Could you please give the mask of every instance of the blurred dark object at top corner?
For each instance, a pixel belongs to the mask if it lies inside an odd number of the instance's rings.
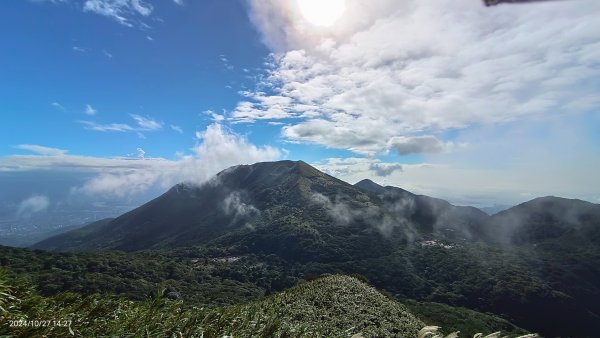
[[[484,4],[487,6],[492,6],[497,5],[503,3],[524,3],[537,2],[544,1],[542,2],[553,1],[558,1],[556,0],[483,0]]]

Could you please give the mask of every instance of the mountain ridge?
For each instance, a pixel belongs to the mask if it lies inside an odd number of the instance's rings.
[[[112,249],[130,251],[203,245],[213,241],[234,240],[238,245],[245,245],[239,237],[261,229],[280,232],[273,224],[297,224],[286,230],[301,233],[296,240],[322,243],[321,248],[327,247],[325,238],[339,237],[343,233],[350,235],[349,229],[359,233],[369,242],[381,242],[383,247],[392,246],[425,238],[434,238],[458,241],[465,240],[504,244],[539,239],[544,226],[523,226],[523,222],[531,223],[538,219],[552,219],[557,224],[562,224],[554,237],[567,233],[577,222],[561,219],[566,217],[577,218],[564,210],[580,210],[593,221],[600,219],[600,205],[583,201],[550,196],[537,198],[490,216],[477,208],[466,206],[456,206],[442,199],[412,193],[401,188],[390,186],[383,187],[367,178],[353,185],[326,174],[302,161],[283,160],[230,167],[220,172],[210,180],[201,185],[182,183],[176,185],[157,198],[110,221],[104,220],[36,243],[33,248],[51,250],[95,250]],[[544,209],[561,210],[557,212]]]

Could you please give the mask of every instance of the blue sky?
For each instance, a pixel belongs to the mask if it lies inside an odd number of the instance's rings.
[[[148,148],[152,156],[172,158],[176,151],[185,151],[194,144],[190,142],[195,131],[210,123],[209,116],[201,115],[204,110],[219,112],[233,109],[239,97],[237,91],[253,84],[252,77],[260,74],[268,51],[260,41],[257,31],[251,27],[244,4],[236,1],[213,1],[191,2],[181,6],[168,2],[154,4],[154,11],[161,14],[143,20],[150,28],[124,26],[104,16],[83,12],[74,4],[35,3],[20,1],[2,5],[2,41],[9,53],[2,53],[0,61],[3,65],[1,89],[3,95],[2,110],[11,117],[2,120],[1,153],[7,155],[15,152],[13,145],[31,143],[66,149],[73,153],[95,156],[124,156],[139,147]],[[115,133],[108,137],[87,131],[79,121],[89,121],[101,124],[118,123],[133,124],[132,113],[164,124],[161,132],[142,132],[146,140],[135,133]],[[94,116],[85,115],[86,105],[91,105],[96,112]],[[171,125],[181,127],[183,133],[172,130]],[[260,143],[269,141],[258,137]]]
[[[600,43],[599,2],[590,0],[485,7],[477,0],[442,0],[435,2],[376,0],[367,4],[358,0],[292,0],[176,0],[21,0],[0,3],[0,113],[0,180],[21,185],[22,192],[17,199],[4,195],[6,209],[15,209],[30,196],[46,196],[48,209],[79,196],[88,199],[148,199],[180,181],[203,182],[216,172],[232,165],[279,159],[303,160],[350,183],[367,178],[420,193],[446,198],[457,204],[485,205],[518,203],[537,196],[556,195],[600,202],[596,169],[600,164]],[[42,181],[27,185],[13,177],[39,172],[64,182],[45,189]],[[63,180],[67,171],[74,180]]]

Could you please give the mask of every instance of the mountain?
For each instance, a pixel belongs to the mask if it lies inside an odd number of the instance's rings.
[[[110,249],[128,251],[162,248],[171,248],[201,245],[217,240],[230,246],[245,247],[252,250],[279,254],[284,257],[298,257],[302,259],[330,260],[364,256],[378,256],[389,253],[397,243],[406,242],[418,236],[418,231],[398,212],[388,209],[384,201],[340,180],[325,174],[303,162],[281,161],[233,167],[223,171],[210,181],[200,186],[178,184],[156,199],[113,220],[95,224],[45,240],[33,246],[38,249],[55,250],[89,250]],[[373,248],[370,252],[359,248]]]
[[[486,238],[483,226],[488,220],[488,215],[476,208],[472,207],[455,206],[444,200],[427,196],[414,194],[400,188],[389,186],[383,187],[370,180],[366,179],[355,184],[356,187],[375,195],[384,202],[387,208],[396,212],[398,216],[411,221],[422,233],[438,235],[443,238],[452,239],[482,240]]]
[[[70,251],[109,250],[134,251],[152,249],[198,246],[216,243],[220,246],[235,247],[245,252],[272,253],[285,257],[303,260],[344,260],[369,256],[376,257],[389,254],[399,245],[424,239],[435,239],[453,241],[479,241],[492,244],[526,245],[548,240],[599,241],[600,205],[582,201],[548,197],[533,200],[490,216],[475,207],[455,206],[441,199],[415,194],[397,187],[381,186],[367,179],[352,185],[321,172],[302,161],[280,161],[237,166],[225,170],[203,185],[178,184],[159,197],[117,218],[99,221],[85,227],[49,238],[34,245],[37,249]],[[367,247],[370,251],[358,250]]]
[[[502,243],[527,244],[533,244],[550,241],[561,241],[579,245],[587,244],[600,245],[600,205],[574,199],[568,199],[550,196],[534,199],[498,213],[491,217],[489,229],[496,240]]]

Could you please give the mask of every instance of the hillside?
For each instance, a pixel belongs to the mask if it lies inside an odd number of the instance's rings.
[[[220,277],[254,285],[267,292],[281,290],[308,276],[326,273],[360,274],[367,277],[374,286],[389,291],[396,297],[448,304],[499,315],[524,328],[542,333],[586,337],[600,329],[600,248],[598,241],[600,205],[587,202],[550,197],[533,200],[491,216],[471,207],[457,207],[443,200],[415,194],[396,187],[383,187],[367,180],[351,185],[323,173],[303,162],[281,161],[233,167],[222,172],[203,186],[177,185],[162,196],[118,218],[43,241],[36,248],[73,251],[120,250],[167,257],[176,262],[169,274],[188,269],[217,269]],[[261,291],[249,288],[249,299]],[[63,283],[68,290],[72,279]],[[76,267],[89,273],[87,268]]]
[[[82,297],[76,294],[64,294],[51,298],[41,298],[28,293],[25,289],[10,287],[0,274],[0,291],[3,295],[0,304],[7,312],[1,313],[0,334],[15,337],[73,336],[77,337],[142,335],[147,336],[221,337],[225,336],[248,337],[347,337],[360,333],[364,337],[394,337],[413,338],[424,324],[407,310],[404,306],[386,297],[371,287],[353,278],[345,276],[330,276],[299,285],[284,292],[273,295],[263,300],[243,305],[210,309],[200,308],[185,308],[181,301],[172,301],[160,296],[143,303],[134,303],[118,298],[100,298],[96,296]],[[30,327],[8,327],[9,321],[35,318],[58,318],[68,324],[64,326]]]
[[[234,167],[220,173],[212,180],[201,186],[179,184],[158,198],[107,223],[96,224],[45,240],[32,247],[37,249],[70,251],[75,250],[85,251],[105,249],[129,251],[163,248],[174,248],[205,244],[218,239],[230,246],[246,247],[252,250],[308,260],[344,260],[358,255],[377,256],[389,254],[398,243],[405,243],[419,236],[415,228],[400,215],[386,208],[382,201],[347,183],[320,172],[303,162],[281,161]],[[378,248],[372,252],[365,252],[362,247]]]
[[[85,253],[52,253],[16,248],[0,247],[0,264],[7,269],[9,280],[14,285],[33,284],[42,296],[53,299],[65,292],[73,292],[86,297],[99,293],[104,296],[112,294],[138,302],[146,300],[154,295],[157,289],[163,289],[166,296],[181,301],[186,308],[195,307],[220,308],[229,304],[247,304],[264,298],[266,294],[272,294],[292,287],[297,284],[308,285],[300,276],[294,278],[294,272],[285,268],[285,262],[279,262],[262,258],[244,257],[231,263],[207,257],[187,259],[181,253],[169,254],[156,252],[140,253],[107,252]],[[525,332],[499,317],[447,305],[402,300],[428,324],[442,325],[448,331],[475,332],[493,332],[501,330],[508,333]]]
[[[600,205],[574,199],[568,199],[556,197],[542,197],[521,204],[498,213],[490,218],[490,229],[498,242],[519,244],[530,243],[538,244],[545,242],[559,241],[571,245],[600,245]]]
[[[366,179],[355,184],[356,187],[375,195],[381,200],[388,209],[393,211],[399,216],[408,220],[423,233],[441,238],[459,240],[465,239],[472,240],[490,240],[485,232],[485,225],[489,218],[483,211],[473,207],[455,206],[444,200],[423,195],[417,195],[400,188],[389,186],[383,187],[370,180]]]
[[[180,183],[158,198],[113,220],[99,222],[37,243],[33,248],[49,250],[80,250],[84,251],[104,249],[130,251],[203,245],[215,240],[228,246],[247,247],[250,251],[265,252],[308,260],[341,260],[353,258],[357,255],[380,256],[391,253],[397,245],[432,235],[442,238],[480,240],[485,239],[482,226],[488,218],[486,214],[472,207],[456,207],[443,200],[413,194],[398,188],[379,186],[372,182],[363,181],[353,186],[321,172],[303,162],[281,161],[233,167],[222,172],[201,187]],[[378,248],[367,254],[360,247]]]

